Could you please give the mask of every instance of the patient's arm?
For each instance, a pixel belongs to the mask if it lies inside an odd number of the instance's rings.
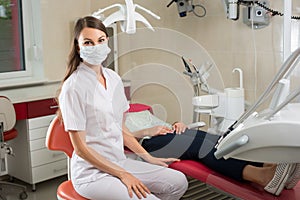
[[[179,161],[179,159],[175,158],[160,158],[154,157],[151,155],[140,145],[132,134],[125,125],[123,122],[122,130],[124,142],[124,146],[128,147],[129,149],[135,153],[144,160],[150,163],[159,165],[163,166],[168,167],[168,164],[172,162]]]
[[[150,136],[165,135],[168,133],[172,133],[175,131],[165,126],[155,126],[153,127],[144,129],[137,131],[136,131],[132,133],[135,137],[140,139],[146,137],[146,136]]]
[[[174,122],[172,126],[173,129],[168,128],[170,127],[164,126],[156,126],[149,128],[148,128],[133,132],[132,134],[137,138],[140,139],[145,137],[148,136],[152,137],[153,136],[161,135],[165,135],[168,133],[174,133],[174,130],[176,134],[180,134],[184,132],[187,128],[187,127],[184,123],[180,122]]]

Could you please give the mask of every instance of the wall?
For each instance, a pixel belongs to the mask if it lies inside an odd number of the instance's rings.
[[[124,76],[132,70],[145,64],[153,63],[169,67],[181,74],[181,78],[178,82],[179,88],[175,93],[162,85],[155,83],[143,86],[133,93],[133,102],[138,102],[162,105],[163,109],[159,106],[161,117],[169,121],[184,120],[188,123],[192,120],[183,116],[183,112],[191,113],[191,106],[180,104],[181,99],[177,99],[178,93],[182,92],[182,86],[189,82],[189,87],[185,86],[187,102],[191,102],[193,91],[188,78],[182,74],[184,69],[179,52],[189,58],[193,58],[193,62],[198,66],[207,60],[214,63],[217,69],[210,77],[211,85],[217,87],[236,87],[239,83],[238,76],[232,73],[232,69],[239,66],[244,72],[244,84],[246,100],[252,103],[260,95],[282,63],[283,52],[282,29],[283,17],[276,16],[271,19],[271,23],[268,27],[253,31],[240,20],[232,21],[226,19],[221,1],[195,0],[195,3],[200,2],[207,9],[207,16],[199,18],[190,13],[184,18],[179,18],[175,4],[168,8],[166,6],[170,1],[154,0],[135,0],[135,3],[139,4],[160,16],[161,20],[157,20],[141,10],[137,11],[146,17],[154,27],[167,29],[177,33],[172,39],[174,47],[169,47],[176,50],[168,51],[155,48],[144,48],[138,51],[131,51],[119,56],[119,75]],[[76,18],[115,3],[125,4],[123,0],[102,1],[96,0],[75,0],[66,0],[62,1],[56,0],[47,1],[42,1],[45,70],[48,79],[60,79],[64,73],[66,60],[70,44],[70,34],[73,23]],[[138,37],[134,40],[129,37],[127,42],[120,39],[125,37],[120,33],[119,40],[120,48],[128,48],[137,43],[152,42],[169,40],[168,35],[159,35],[150,31],[144,31],[144,37]],[[194,49],[185,46],[176,37],[183,37],[190,41],[194,41],[200,48]],[[283,1],[270,1],[270,7],[283,12]],[[300,7],[300,1],[293,0],[293,8]],[[163,78],[177,83],[166,73]],[[138,23],[138,28],[143,28],[142,23]],[[295,9],[293,14],[300,14]],[[185,53],[179,50],[185,48]],[[104,13],[109,15],[112,11]],[[138,30],[138,33],[145,30]]]
[[[79,17],[84,16],[90,13],[90,1],[84,0],[62,0],[64,1],[56,0],[41,0],[42,17],[43,49],[43,55],[45,71],[45,76],[50,80],[61,80],[65,73],[67,57],[69,53],[71,41],[71,36],[73,29],[74,23]]]

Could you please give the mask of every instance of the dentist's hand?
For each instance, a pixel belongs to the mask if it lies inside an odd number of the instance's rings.
[[[143,156],[140,156],[146,161],[152,164],[160,165],[161,166],[168,167],[169,164],[173,162],[180,161],[180,159],[174,158],[160,158],[154,157],[149,154],[147,154]]]
[[[150,191],[141,181],[131,174],[127,172],[122,172],[119,177],[119,178],[123,183],[127,187],[130,198],[134,197],[133,196],[133,192],[136,194],[139,199],[145,198],[148,196],[146,195],[151,193]]]

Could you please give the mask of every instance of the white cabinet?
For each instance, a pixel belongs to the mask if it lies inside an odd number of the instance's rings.
[[[51,121],[55,115],[45,115],[47,116],[42,116],[28,119],[18,120],[15,128],[18,130],[18,135],[13,141],[12,139],[10,143],[13,149],[15,156],[9,156],[8,161],[8,171],[9,175],[16,178],[28,183],[32,184],[32,190],[35,190],[35,184],[61,175],[67,174],[67,159],[63,152],[56,151],[49,151],[45,145],[45,140],[48,127]]]

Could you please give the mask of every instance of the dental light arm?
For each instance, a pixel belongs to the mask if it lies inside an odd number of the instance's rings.
[[[106,11],[112,8],[118,7],[120,11],[121,9],[124,14],[123,6],[122,4],[114,4],[112,5],[111,5],[103,9],[100,8],[100,9],[92,14],[92,16],[96,18],[101,19],[101,14]]]
[[[160,17],[149,10],[137,4],[133,4],[133,0],[125,0],[126,4],[127,5],[119,4],[114,4],[103,9],[100,9],[92,14],[92,16],[97,17],[95,18],[101,19],[101,14],[106,11],[112,8],[118,7],[120,9],[109,16],[103,20],[103,24],[106,26],[112,25],[111,24],[119,21],[120,23],[121,30],[129,34],[132,34],[136,32],[136,21],[138,21],[142,22],[145,26],[153,31],[155,31],[154,30],[150,23],[140,14],[135,11],[136,9],[137,8],[146,12],[152,16],[157,19],[160,19]]]

